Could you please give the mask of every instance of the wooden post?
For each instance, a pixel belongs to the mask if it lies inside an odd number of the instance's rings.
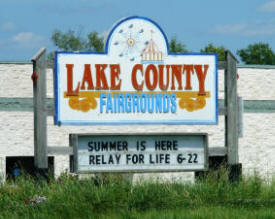
[[[236,65],[238,61],[231,52],[227,50],[225,54],[225,62],[218,62],[218,69],[225,69],[224,74],[224,107],[220,105],[219,108],[219,115],[225,115],[225,147],[213,147],[209,149],[209,169],[216,170],[222,165],[226,164],[229,172],[229,180],[232,182],[236,182],[240,180],[242,166],[239,162],[238,151],[238,137],[242,137],[242,115],[243,111],[242,98],[237,98],[237,69]],[[195,175],[197,179],[207,176],[207,172],[196,172]]]
[[[226,51],[226,59],[225,80],[224,84],[225,88],[225,107],[226,111],[225,120],[225,146],[227,147],[228,151],[228,163],[231,164],[236,164],[239,162],[238,153],[238,113],[237,90],[237,73],[236,66],[237,60],[230,51]]]
[[[238,61],[231,52],[227,49],[226,54],[226,64],[224,81],[225,99],[225,107],[226,111],[225,116],[225,145],[227,148],[227,160],[229,171],[229,178],[231,182],[239,181],[241,174],[241,164],[239,164],[238,147],[238,116],[239,112],[238,108],[237,87],[237,70],[236,65]]]
[[[40,169],[48,169],[47,141],[47,119],[46,96],[46,68],[47,64],[46,59],[46,48],[42,48],[34,55],[32,59],[33,67],[33,100],[34,122],[34,154],[35,166]]]

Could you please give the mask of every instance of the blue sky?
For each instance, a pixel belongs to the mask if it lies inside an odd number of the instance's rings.
[[[68,0],[0,0],[0,61],[29,61],[32,55],[41,47],[46,45],[48,52],[56,49],[50,39],[52,32],[56,29],[63,31],[70,29],[76,30],[84,36],[91,31],[96,31],[103,35],[107,32],[116,21],[124,17],[135,15],[145,16],[150,18],[160,25],[169,39],[173,36],[186,45],[188,49],[194,52],[199,52],[199,50],[209,43],[219,46],[223,45],[236,54],[237,49],[244,48],[249,44],[257,42],[262,42],[269,43],[271,47],[275,50],[275,0],[269,0],[193,0],[191,1],[181,0]]]

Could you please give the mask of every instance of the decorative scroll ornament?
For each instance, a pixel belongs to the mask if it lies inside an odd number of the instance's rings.
[[[100,92],[87,92],[83,91],[85,92],[79,92],[79,96],[67,96],[65,92],[63,97],[68,98],[69,98],[68,104],[71,109],[81,111],[85,113],[95,109],[97,108],[97,103],[96,98],[100,98]],[[205,107],[206,103],[206,98],[210,98],[210,93],[206,91],[206,95],[198,95],[198,92],[194,92],[190,91],[191,92],[174,92],[179,100],[179,106],[182,110],[185,109],[189,112],[191,112],[202,109]],[[171,92],[158,92],[163,94],[166,93],[173,93]],[[147,94],[151,94],[154,92],[143,92]],[[110,92],[113,94],[117,94],[119,92]],[[140,94],[140,92],[137,93]],[[133,92],[128,92],[131,93]]]
[[[69,96],[69,106],[71,109],[80,111],[84,112],[84,113],[89,111],[92,109],[96,109],[97,105],[97,102],[93,93],[94,92],[87,93],[89,92],[80,92],[80,95],[78,96]]]

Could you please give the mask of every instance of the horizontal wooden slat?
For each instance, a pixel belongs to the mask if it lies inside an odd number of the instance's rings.
[[[209,155],[210,157],[217,156],[226,156],[227,154],[227,148],[225,147],[209,147]]]
[[[33,111],[33,98],[16,98],[0,97],[0,112],[3,111],[16,111],[29,112]],[[243,101],[244,107],[244,113],[275,113],[275,100],[245,100]],[[53,115],[53,98],[47,98],[47,108],[48,114],[49,116]],[[224,115],[225,108],[224,105],[224,101],[223,99],[219,99],[219,115]]]
[[[73,155],[73,149],[72,147],[60,146],[50,146],[46,149],[48,149],[48,155]]]
[[[275,100],[243,100],[243,103],[244,113],[275,113]]]
[[[32,112],[33,110],[33,99],[32,97],[28,98],[16,98],[0,97],[0,111],[10,111],[8,112],[16,111],[21,112],[19,111],[26,112]],[[53,108],[53,98],[47,98],[46,101],[47,110],[51,111]]]

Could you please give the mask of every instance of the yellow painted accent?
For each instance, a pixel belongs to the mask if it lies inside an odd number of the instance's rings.
[[[115,91],[81,91],[78,96],[68,96],[66,92],[64,92],[64,98],[69,98],[69,105],[71,109],[78,110],[83,112],[87,112],[91,110],[92,109],[96,109],[97,105],[96,97],[97,98],[99,98],[101,93],[105,93],[106,94],[111,93],[112,95],[117,94],[124,94],[128,93],[132,94],[135,93],[139,95],[141,95],[141,93],[150,94],[170,94],[170,95],[174,93],[179,100],[178,104],[181,109],[185,109],[189,112],[190,112],[204,108],[206,104],[206,98],[210,98],[210,92],[206,92],[206,94],[204,95],[198,95],[198,92],[192,91],[158,91],[160,92],[152,91],[143,92],[141,91],[131,91],[127,92]]]

